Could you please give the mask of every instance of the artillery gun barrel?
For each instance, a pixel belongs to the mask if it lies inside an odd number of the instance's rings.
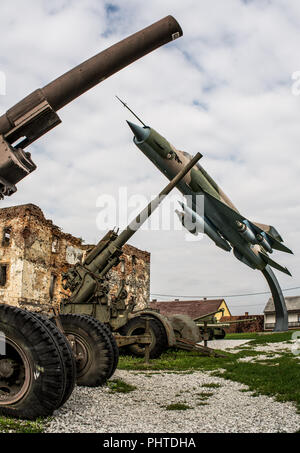
[[[172,40],[175,36],[179,37],[182,33],[180,26],[171,15],[161,20],[136,33],[117,43],[68,72],[44,87],[43,91],[53,109],[58,110],[62,107],[94,86],[131,63]]]
[[[159,194],[155,199],[150,202],[141,212],[120,234],[109,246],[96,256],[90,264],[86,267],[91,271],[100,273],[106,266],[115,250],[121,249],[150,216],[163,200],[186,174],[188,173],[202,156],[200,153],[197,153],[193,159],[179,172]]]
[[[122,247],[133,235],[143,224],[150,216],[163,200],[172,190],[185,175],[189,172],[202,156],[200,153],[197,153],[191,161],[176,175],[164,189],[160,192],[158,196],[153,199],[141,212],[126,228],[118,237],[115,241],[115,247]]]
[[[168,184],[153,201],[149,203],[133,221],[127,226],[125,230],[121,232],[119,236],[115,233],[110,241],[110,234],[105,235],[104,237],[88,256],[87,261],[82,264],[75,264],[75,275],[72,267],[64,277],[66,281],[65,286],[66,289],[71,289],[72,293],[66,303],[73,303],[78,304],[87,303],[91,298],[95,290],[99,293],[99,281],[105,277],[110,269],[119,263],[119,258],[122,254],[122,246],[127,242],[159,205],[165,197],[186,175],[193,167],[202,156],[199,152]]]
[[[79,65],[51,82],[43,88],[35,91],[18,103],[4,114],[0,118],[0,134],[5,134],[16,127],[19,120],[43,102],[46,101],[55,112],[94,86],[98,84],[108,77],[140,58],[161,46],[183,35],[180,25],[172,16],[168,16],[115,44]],[[29,145],[28,141],[23,147]],[[14,134],[13,139],[17,139]]]

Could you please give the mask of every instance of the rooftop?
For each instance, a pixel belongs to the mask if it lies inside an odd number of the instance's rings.
[[[189,316],[193,319],[195,319],[201,316],[218,310],[220,306],[224,299],[220,299],[208,300],[202,299],[204,300],[195,300],[181,301],[177,300],[169,301],[155,301],[150,302],[150,307],[154,309],[159,309],[160,313],[166,316],[176,314],[185,314]]]
[[[285,297],[286,306],[288,311],[300,311],[300,296],[293,296],[289,297]],[[273,298],[269,298],[264,310],[264,313],[271,313],[275,312],[275,308],[273,300]]]

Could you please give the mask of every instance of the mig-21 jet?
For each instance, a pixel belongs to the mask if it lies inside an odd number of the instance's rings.
[[[273,253],[273,249],[288,253],[294,253],[284,245],[281,236],[274,227],[251,221],[242,215],[223,191],[198,162],[177,186],[184,196],[190,196],[192,201],[190,205],[181,203],[182,211],[177,211],[178,216],[185,227],[193,234],[204,232],[214,241],[216,245],[227,251],[232,249],[236,258],[252,268],[262,270],[268,265],[289,275],[289,270],[271,259],[269,255]],[[143,124],[143,127],[128,121],[127,122],[134,135],[134,143],[154,164],[170,180],[193,158],[189,153],[178,150],[167,140],[152,128]],[[200,210],[197,204],[198,195],[204,196],[204,215],[199,215]]]

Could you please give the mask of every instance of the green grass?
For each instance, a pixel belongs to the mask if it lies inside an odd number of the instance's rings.
[[[300,412],[300,361],[296,359],[292,353],[286,352],[275,352],[280,356],[273,359],[264,359],[264,363],[255,362],[255,360],[266,353],[247,348],[235,354],[225,353],[226,357],[218,357],[218,358],[202,356],[194,352],[180,351],[169,351],[156,360],[151,360],[149,364],[145,365],[143,359],[128,357],[124,356],[120,358],[119,369],[132,370],[162,370],[163,372],[184,373],[198,371],[211,372],[212,375],[245,384],[255,395],[262,394],[274,397],[279,401],[287,401],[294,402]],[[258,344],[269,343],[275,343],[281,341],[288,341],[291,337],[291,332],[286,333],[276,333],[268,335],[257,335],[252,339],[250,348]],[[253,360],[248,362],[240,362],[237,360],[244,357],[253,357]],[[219,372],[221,368],[225,372]]]
[[[226,333],[225,340],[241,340],[246,339],[244,340],[254,339],[258,337],[259,336],[257,332],[256,334],[255,332],[253,333]]]
[[[292,337],[293,331],[277,333],[242,333],[226,334],[225,339],[232,340],[236,339],[237,340],[252,340],[246,345],[257,344],[262,344],[279,342],[286,341],[290,341]]]
[[[148,370],[157,371],[172,372],[176,373],[181,372],[188,374],[196,370],[204,369],[209,370],[213,370],[222,367],[223,363],[226,362],[231,355],[227,353],[225,358],[217,358],[201,356],[197,353],[193,351],[192,352],[184,351],[169,351],[163,354],[162,354],[160,358],[150,361],[149,365],[145,363],[143,358],[139,358],[127,356],[120,356],[118,367],[118,369],[129,370],[141,370],[139,371]]]
[[[32,421],[24,420],[13,419],[13,418],[0,417],[0,433],[43,433],[43,424],[41,420]]]
[[[221,384],[215,383],[205,383],[207,384],[202,384],[202,387],[211,388],[220,388],[221,386]]]
[[[296,360],[291,355],[287,354],[273,360],[279,365],[277,366],[269,366],[274,361],[270,360],[268,365],[264,365],[259,363],[244,362],[236,363],[235,362],[229,363],[224,367],[226,370],[221,376],[223,378],[242,383],[248,386],[250,390],[255,392],[255,394],[262,394],[275,397],[279,401],[290,401],[296,403],[298,410],[300,410],[300,367]]]
[[[171,404],[165,407],[166,410],[186,410],[191,409],[193,408],[183,403],[173,403],[175,404]]]
[[[199,392],[201,393],[197,393],[196,396],[199,398],[197,399],[206,400],[215,394],[211,393],[213,392]]]
[[[107,384],[110,390],[110,393],[128,393],[133,391],[136,390],[137,387],[131,385],[125,382],[120,379],[115,379],[107,382]]]

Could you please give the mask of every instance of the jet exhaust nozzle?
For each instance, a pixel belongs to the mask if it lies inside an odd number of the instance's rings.
[[[272,253],[274,253],[273,252],[272,248],[270,244],[266,238],[266,236],[265,238],[262,232],[261,234],[257,234],[256,237],[257,241],[261,247],[262,246],[267,252]]]
[[[255,244],[257,244],[257,239],[254,233],[253,232],[245,223],[237,221],[236,224],[237,224],[237,228],[242,237],[248,242],[254,245]]]

